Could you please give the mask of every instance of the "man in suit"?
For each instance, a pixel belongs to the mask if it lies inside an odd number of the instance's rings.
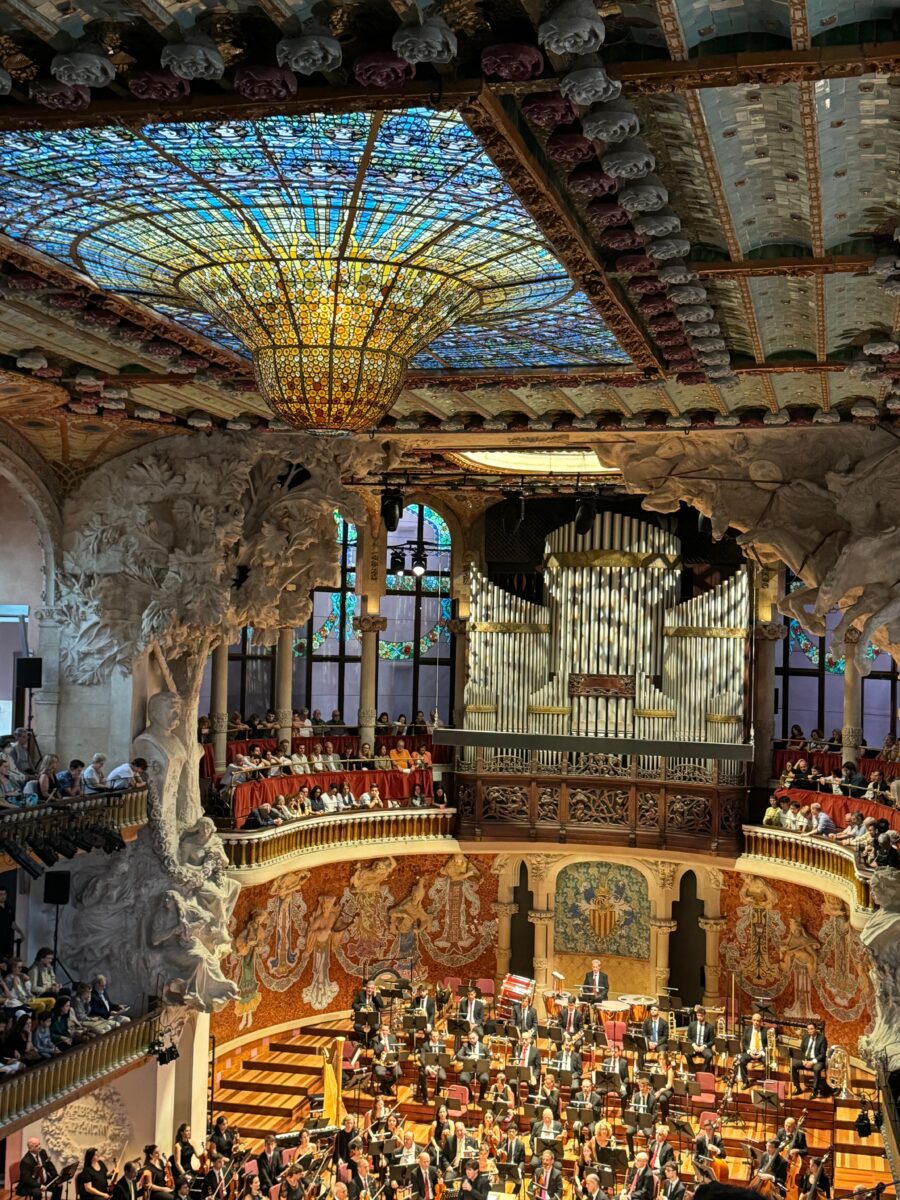
[[[742,1052],[738,1059],[738,1076],[743,1086],[748,1086],[747,1064],[752,1061],[765,1065],[766,1045],[767,1030],[763,1027],[761,1013],[754,1013],[751,1018],[751,1024],[745,1027],[742,1034],[741,1044]]]
[[[562,1135],[562,1126],[560,1122],[554,1119],[551,1109],[545,1107],[539,1120],[534,1121],[531,1128],[532,1168],[536,1168],[540,1165],[541,1155],[547,1143],[556,1142]]]
[[[532,1002],[518,1002],[514,1005],[513,1016],[513,1023],[520,1033],[531,1032],[536,1032],[538,1023],[537,1010]]]
[[[89,1014],[93,1017],[98,1017],[115,1025],[123,1025],[131,1022],[126,1013],[127,1006],[116,1004],[112,1002],[109,996],[107,980],[105,976],[99,975],[93,979],[89,1009]]]
[[[421,982],[416,985],[411,1003],[411,1011],[415,1014],[424,1014],[426,1018],[426,1030],[431,1031],[434,1026],[436,1011],[435,999],[428,994],[427,985]]]
[[[458,1020],[467,1022],[467,1031],[475,1031],[479,1039],[483,1036],[484,1030],[483,1026],[484,1018],[484,1004],[478,997],[476,987],[470,986],[467,990],[466,999],[460,1004],[457,1016]]]
[[[780,1151],[787,1152],[788,1147],[807,1153],[808,1146],[805,1134],[802,1129],[798,1129],[796,1119],[790,1116],[785,1118],[783,1127],[778,1130],[776,1137]]]
[[[378,1033],[372,1041],[373,1065],[373,1071],[382,1095],[394,1096],[396,1086],[402,1076],[402,1069],[398,1060],[399,1046],[396,1037],[388,1031]]]
[[[601,969],[601,962],[600,958],[593,958],[591,965],[591,970],[585,974],[582,986],[582,998],[592,1004],[597,1003],[607,998],[609,989],[609,982],[608,977]]]
[[[419,1053],[418,1079],[420,1095],[424,1097],[424,1102],[428,1103],[428,1081],[434,1081],[434,1094],[435,1098],[443,1089],[446,1083],[447,1075],[446,1070],[438,1060],[433,1064],[426,1064],[422,1062],[422,1055],[441,1054],[441,1048],[433,1038],[431,1032],[426,1032],[424,1040],[420,1044],[418,1049]]]
[[[685,1185],[680,1181],[677,1163],[671,1160],[666,1163],[663,1171],[662,1180],[657,1196],[657,1200],[683,1200],[685,1192]]]
[[[719,1118],[703,1123],[695,1139],[694,1153],[703,1159],[712,1158],[712,1148],[724,1150],[724,1141],[719,1129]]]
[[[459,1083],[468,1088],[471,1096],[472,1090],[472,1080],[477,1075],[479,1090],[479,1102],[483,1099],[489,1083],[489,1068],[479,1071],[477,1065],[479,1059],[490,1059],[490,1052],[480,1043],[478,1033],[473,1029],[467,1040],[461,1043],[456,1059],[464,1065],[459,1076]]]
[[[638,1068],[643,1069],[646,1054],[657,1055],[660,1048],[667,1045],[669,1029],[667,1019],[662,1017],[657,1004],[650,1007],[650,1014],[644,1021],[642,1025],[642,1032],[647,1042],[647,1051],[638,1051]]]
[[[787,1169],[787,1162],[779,1152],[779,1147],[777,1139],[770,1139],[766,1144],[766,1152],[761,1159],[757,1175],[773,1179],[783,1187],[786,1181]]]
[[[52,1181],[57,1178],[59,1173],[53,1164],[46,1150],[42,1149],[40,1139],[33,1137],[27,1140],[27,1151],[19,1163],[19,1180],[16,1187],[16,1195],[34,1200],[40,1200],[43,1191],[47,1189],[52,1200],[60,1200],[62,1189],[61,1185],[53,1185]]]
[[[812,1097],[824,1094],[823,1079],[827,1056],[827,1041],[823,1032],[811,1021],[806,1027],[806,1031],[801,1041],[800,1050],[801,1057],[793,1061],[791,1067],[791,1077],[796,1096],[801,1094],[807,1089],[800,1085],[800,1073],[801,1069],[811,1072],[813,1076]]]
[[[283,821],[277,814],[270,802],[264,802],[247,814],[242,827],[245,830],[253,830],[282,825]]]
[[[370,1169],[368,1160],[365,1155],[361,1155],[357,1164],[357,1173],[348,1186],[349,1200],[369,1200],[376,1194],[379,1189],[377,1182],[372,1179],[369,1173]]]
[[[576,1005],[576,1001],[574,996],[570,996],[566,1007],[560,1015],[560,1026],[566,1035],[573,1037],[583,1029],[583,1019],[581,1014]]]
[[[548,1149],[542,1152],[539,1168],[535,1172],[533,1181],[535,1200],[561,1200],[562,1192],[562,1173],[555,1165],[554,1153]]]
[[[210,1163],[210,1169],[204,1179],[203,1188],[203,1195],[211,1200],[224,1200],[228,1193],[228,1183],[224,1177],[225,1159],[221,1154],[214,1154]]]
[[[486,1200],[489,1189],[489,1179],[487,1175],[480,1173],[477,1161],[471,1159],[466,1161],[464,1175],[459,1189],[465,1200]]]
[[[585,1177],[584,1185],[582,1194],[585,1200],[607,1200],[606,1194],[602,1190],[599,1176],[593,1172],[589,1172]]]
[[[674,1151],[669,1141],[669,1129],[667,1125],[661,1124],[656,1126],[654,1141],[648,1147],[649,1165],[654,1174],[661,1179],[663,1175],[663,1169],[667,1163],[674,1160]]]
[[[558,1054],[558,1069],[562,1071],[568,1071],[572,1073],[573,1079],[577,1079],[581,1075],[582,1063],[581,1057],[575,1049],[571,1038],[566,1035],[563,1045]]]
[[[369,1040],[380,1027],[381,1021],[381,1013],[384,1006],[384,1001],[376,992],[374,980],[368,980],[362,989],[358,990],[352,1003],[354,1018],[354,1035],[356,1040],[363,1041],[368,1045]]]
[[[137,1167],[133,1161],[128,1161],[124,1164],[121,1178],[115,1184],[111,1194],[112,1200],[137,1200]]]
[[[702,1057],[704,1064],[704,1069],[709,1067],[713,1054],[713,1045],[715,1033],[713,1025],[706,1018],[705,1009],[699,1006],[695,1010],[695,1019],[688,1024],[687,1039],[690,1046],[689,1057],[692,1061]]]
[[[265,1137],[263,1152],[256,1157],[261,1192],[267,1196],[271,1188],[277,1183],[284,1168],[282,1153],[277,1147],[276,1138],[270,1134]]]
[[[518,1175],[521,1180],[526,1154],[524,1139],[518,1133],[515,1122],[509,1128],[506,1138],[500,1144],[501,1152],[505,1152],[507,1163],[518,1168]]]
[[[586,1125],[591,1127],[598,1120],[602,1103],[600,1096],[592,1090],[590,1075],[585,1073],[576,1091],[574,1078],[569,1105],[579,1108],[579,1118],[573,1122],[573,1134],[577,1143],[581,1128]]]
[[[428,1151],[421,1151],[418,1156],[416,1169],[411,1173],[408,1181],[412,1188],[412,1195],[418,1200],[433,1200],[439,1172],[432,1166]]]
[[[638,1087],[633,1093],[628,1108],[634,1113],[645,1113],[654,1116],[656,1111],[657,1101],[649,1086],[649,1080],[643,1076],[638,1082]],[[630,1114],[627,1108],[623,1118],[625,1124],[626,1138],[630,1156],[634,1157],[634,1137],[639,1127],[638,1123],[630,1119]]]
[[[513,1054],[512,1065],[517,1067],[526,1066],[530,1069],[532,1082],[540,1071],[541,1060],[539,1051],[533,1040],[534,1036],[530,1030],[523,1034],[521,1042]]]
[[[611,1081],[614,1086],[622,1104],[622,1110],[624,1111],[625,1101],[628,1094],[629,1082],[629,1065],[627,1059],[608,1048],[599,1069],[611,1077]]]
[[[640,1152],[635,1157],[634,1164],[626,1174],[625,1193],[631,1200],[653,1200],[655,1187],[654,1177],[649,1167],[649,1160],[646,1152]]]
[[[542,1107],[550,1110],[554,1120],[560,1120],[560,1095],[555,1075],[551,1071],[547,1071],[541,1080],[537,1095],[537,1101]]]

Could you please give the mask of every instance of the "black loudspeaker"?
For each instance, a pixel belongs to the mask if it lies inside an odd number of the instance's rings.
[[[26,689],[34,690],[42,688],[42,657],[20,657],[15,660],[15,688],[20,689]]]
[[[69,904],[70,896],[71,874],[68,870],[45,874],[44,894],[43,901],[47,905],[62,906]]]

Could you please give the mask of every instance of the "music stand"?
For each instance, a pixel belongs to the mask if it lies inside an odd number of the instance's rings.
[[[530,1084],[532,1075],[532,1068],[519,1064],[508,1064],[507,1073],[510,1083],[514,1080],[519,1083],[523,1083]]]
[[[611,1164],[603,1163],[594,1163],[592,1172],[598,1175],[601,1188],[609,1192],[614,1191],[616,1184],[616,1176],[614,1168]]]
[[[761,1087],[751,1089],[751,1101],[754,1107],[760,1109],[764,1114],[764,1130],[766,1134],[766,1140],[768,1140],[768,1113],[773,1113],[773,1132],[777,1131],[777,1116],[780,1103],[778,1092],[767,1090]]]
[[[522,1179],[522,1164],[503,1163],[497,1165],[497,1171],[500,1178],[504,1183],[511,1182],[518,1186]]]
[[[400,1186],[405,1185],[408,1174],[412,1167],[402,1164],[392,1164],[389,1168],[389,1178],[392,1182],[396,1182]]]
[[[68,1193],[69,1184],[79,1170],[79,1163],[76,1161],[66,1165],[58,1175],[54,1181],[53,1187],[63,1184],[65,1200],[68,1200],[69,1191]]]
[[[679,1140],[679,1158],[681,1158],[683,1151],[682,1138],[687,1139],[689,1143],[695,1144],[697,1136],[691,1124],[689,1119],[678,1117],[670,1112],[668,1124],[677,1132]]]

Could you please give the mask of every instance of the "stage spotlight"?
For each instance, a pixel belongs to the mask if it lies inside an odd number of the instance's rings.
[[[78,846],[66,835],[60,832],[56,832],[48,839],[54,850],[59,854],[68,859],[74,858],[78,852]]]
[[[574,527],[575,533],[581,536],[588,534],[592,529],[596,513],[596,499],[590,495],[581,495],[577,499]]]
[[[503,531],[510,536],[517,533],[523,524],[525,516],[525,502],[524,495],[519,492],[508,492],[501,508],[501,519]]]
[[[33,879],[40,878],[43,874],[43,868],[39,867],[19,846],[9,841],[2,841],[0,845],[0,849],[29,875]]]
[[[411,564],[412,574],[417,577],[422,577],[425,573],[427,565],[427,557],[423,546],[418,545],[412,555]]]
[[[37,838],[27,838],[27,844],[29,848],[40,860],[47,867],[53,867],[59,860],[59,856],[51,846],[47,842]]]
[[[395,549],[391,551],[390,560],[390,573],[402,575],[405,574],[406,564],[404,551],[400,549]]]
[[[70,841],[79,849],[88,853],[99,846],[100,842],[91,838],[86,831],[78,830],[72,830],[67,836]]]
[[[403,512],[403,497],[401,492],[395,489],[385,488],[382,493],[380,510],[383,523],[387,532],[396,532]]]
[[[123,850],[127,844],[117,831],[110,829],[105,829],[100,831],[100,835],[102,839],[102,847],[105,852],[111,854]]]

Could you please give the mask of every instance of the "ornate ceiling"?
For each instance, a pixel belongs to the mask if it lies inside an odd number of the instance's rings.
[[[249,357],[214,305],[202,308],[172,284],[176,274],[228,239],[223,207],[294,230],[292,210],[321,222],[341,169],[371,212],[450,231],[447,257],[465,260],[463,222],[479,222],[494,285],[517,280],[516,302],[487,322],[467,312],[415,353],[398,399],[379,428],[398,442],[398,466],[420,454],[435,468],[461,450],[597,445],[646,428],[785,426],[892,421],[900,403],[900,375],[891,344],[900,319],[891,283],[900,163],[900,15],[885,0],[757,0],[714,6],[694,0],[598,4],[606,35],[591,70],[604,67],[609,90],[594,104],[572,77],[588,69],[561,41],[559,12],[585,13],[585,0],[423,0],[419,8],[402,0],[262,0],[257,4],[204,0],[4,0],[0,19],[0,365],[7,373],[0,415],[67,477],[133,443],[183,427],[278,428],[254,380]],[[394,53],[420,38],[421,25],[438,31],[415,64]],[[879,340],[888,346],[873,368],[846,370]],[[346,214],[331,206],[334,229],[347,229]],[[628,137],[610,131],[611,110]],[[706,346],[690,331],[707,327]],[[347,130],[361,138],[347,151]]]

